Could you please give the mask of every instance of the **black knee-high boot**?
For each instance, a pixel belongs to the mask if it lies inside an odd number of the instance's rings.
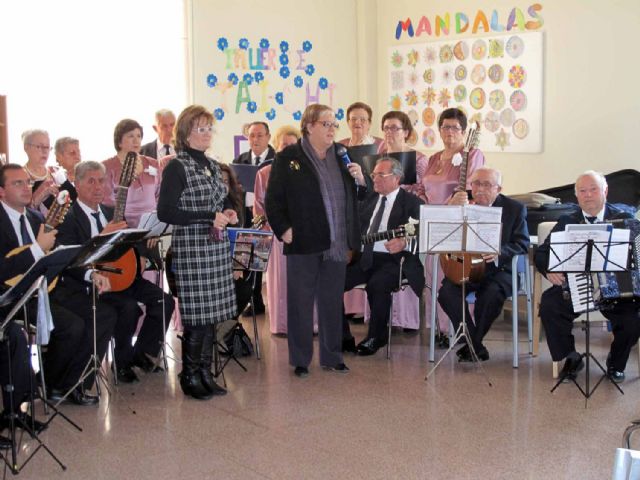
[[[183,368],[180,377],[180,384],[184,394],[197,399],[205,400],[209,399],[214,395],[203,385],[200,373],[200,360],[203,348],[203,342],[206,331],[206,327],[189,327],[185,326],[182,341],[182,356]]]
[[[224,395],[228,392],[216,383],[211,370],[213,358],[213,351],[214,345],[216,328],[215,324],[207,327],[203,340],[200,365],[200,373],[203,386],[211,393],[214,395]]]

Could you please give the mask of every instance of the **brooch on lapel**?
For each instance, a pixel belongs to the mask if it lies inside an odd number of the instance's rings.
[[[300,165],[298,161],[294,160],[291,160],[289,166],[291,170],[299,171],[300,169]]]
[[[462,156],[460,153],[456,153],[452,158],[451,162],[453,166],[455,166],[456,167],[461,165],[463,160]]]
[[[204,169],[204,173],[207,177],[211,177],[212,176],[211,169],[210,171],[209,167],[205,167]]]

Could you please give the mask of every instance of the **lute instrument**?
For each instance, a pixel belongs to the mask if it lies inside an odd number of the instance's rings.
[[[485,263],[481,255],[468,253],[451,253],[440,255],[440,263],[445,277],[452,282],[457,285],[467,281],[474,283],[478,282],[482,279],[485,269]],[[462,153],[462,161],[460,165],[460,173],[458,185],[454,192],[466,191],[468,159],[470,150],[477,147],[480,139],[480,126],[478,122],[475,122],[475,126],[469,129]]]

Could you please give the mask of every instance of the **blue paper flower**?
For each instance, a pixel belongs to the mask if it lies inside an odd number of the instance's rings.
[[[266,113],[266,118],[271,121],[275,118],[276,114],[275,110],[276,109],[272,108],[267,112]]]
[[[282,52],[284,53],[288,51],[289,47],[289,46],[288,42],[284,41],[281,41],[279,46],[281,51]]]
[[[283,96],[283,92],[277,92],[275,96],[275,99],[278,104],[282,105],[284,101]]]
[[[238,81],[238,77],[235,73],[231,73],[228,77],[228,81],[232,83],[233,85],[237,85]]]
[[[262,72],[256,72],[254,76],[256,82],[258,83],[264,80],[264,76]]]
[[[225,114],[223,109],[221,108],[216,108],[214,111],[214,115],[216,119],[217,120],[219,121],[223,119]]]
[[[314,74],[315,70],[315,68],[313,64],[309,64],[305,69],[306,74],[310,76]]]
[[[341,108],[339,108],[336,113],[335,115],[336,119],[341,120],[344,118],[344,110]]]
[[[312,47],[312,43],[309,41],[307,40],[303,42],[302,47],[305,52],[307,52],[311,51]]]
[[[212,88],[216,86],[218,80],[216,75],[214,74],[209,74],[207,77],[207,82],[208,86]]]
[[[239,48],[246,50],[249,46],[249,42],[247,38],[241,38],[239,41]]]
[[[293,115],[294,120],[295,120],[299,121],[301,118],[302,113],[298,110],[294,112]]]
[[[321,77],[319,80],[318,84],[320,88],[324,90],[325,89],[328,87],[328,81],[325,77]]]
[[[269,48],[270,44],[269,40],[265,38],[262,38],[260,42],[260,47],[264,49],[265,49]]]
[[[303,80],[302,77],[298,75],[294,79],[294,84],[297,88],[301,88],[303,84]]]
[[[279,56],[279,60],[281,65],[288,65],[289,61],[289,59],[287,55],[283,53]]]
[[[226,38],[224,37],[220,37],[217,42],[217,46],[219,50],[224,51],[228,46],[228,42]]]
[[[289,68],[286,66],[282,66],[279,71],[280,75],[283,79],[286,79],[290,74]]]
[[[251,73],[247,73],[243,75],[243,80],[247,85],[251,85],[253,82],[253,77]]]
[[[255,113],[257,109],[257,105],[255,101],[251,101],[247,103],[247,110],[251,113]]]

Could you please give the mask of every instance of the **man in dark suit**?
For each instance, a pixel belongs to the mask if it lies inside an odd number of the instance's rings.
[[[479,359],[485,361],[489,359],[489,353],[482,342],[494,321],[501,312],[506,298],[512,295],[511,286],[511,262],[514,255],[527,253],[530,241],[526,221],[526,209],[524,205],[501,194],[502,177],[500,171],[487,167],[481,167],[474,171],[471,180],[472,202],[476,205],[502,208],[501,220],[502,224],[500,254],[482,254],[485,265],[485,273],[478,283],[467,282],[466,293],[475,292],[476,298],[473,318],[469,312],[468,305],[465,298],[465,318],[473,347]],[[462,287],[445,278],[438,293],[438,301],[457,329],[462,320]],[[449,202],[450,205],[463,205],[468,203],[468,192],[462,191],[454,194]],[[469,346],[465,345],[456,352],[460,362],[473,361]]]
[[[155,113],[155,124],[152,129],[159,135],[157,139],[142,146],[140,154],[156,159],[161,160],[165,157],[175,155],[175,151],[173,145],[173,131],[175,126],[176,118],[172,111],[165,109],[161,109]]]
[[[359,284],[366,283],[366,290],[371,312],[368,334],[356,347],[346,318],[343,319],[343,349],[351,351],[357,348],[357,353],[363,356],[372,355],[388,342],[388,325],[393,291],[398,285],[400,259],[404,257],[403,269],[402,273],[417,296],[421,295],[425,282],[423,266],[416,255],[406,250],[407,242],[405,236],[364,245],[359,260],[347,268],[345,284],[345,292]],[[392,230],[408,223],[410,217],[419,221],[421,200],[417,197],[400,188],[403,172],[402,166],[395,158],[383,157],[377,161],[371,176],[373,180],[373,191],[360,205],[361,234],[370,234]]]
[[[572,302],[566,293],[567,289],[567,281],[565,273],[548,271],[550,248],[550,235],[536,252],[535,259],[536,268],[554,285],[542,294],[540,309],[540,317],[545,329],[547,341],[553,361],[566,360],[560,375],[565,379],[575,379],[577,374],[583,367],[584,363],[581,355],[576,352],[572,333],[573,321],[580,315],[573,311]],[[560,217],[552,232],[563,231],[567,225],[594,223],[617,219],[630,219],[634,217],[606,202],[608,187],[605,177],[598,172],[588,171],[578,177],[575,186],[575,192],[580,209],[574,213]],[[636,344],[640,335],[640,320],[639,315],[640,307],[635,302],[620,302],[601,312],[612,324],[613,340],[606,363],[608,376],[617,383],[622,382],[625,377],[624,372],[631,348]]]
[[[268,123],[257,121],[249,124],[247,130],[247,134],[249,142],[250,150],[239,155],[233,162],[234,164],[262,165],[266,162],[271,162],[275,157],[275,150],[269,143],[271,137]],[[261,314],[265,312],[265,308],[262,296],[262,272],[256,272],[255,288],[253,292],[253,302],[256,314]],[[245,201],[246,208],[245,223],[245,228],[251,225],[253,201],[253,193],[249,192]],[[243,316],[248,317],[253,315],[250,304],[245,311]]]
[[[164,295],[165,319],[171,318],[174,306],[172,297],[147,280],[138,273],[131,286],[120,292],[109,292],[110,286],[107,279],[106,292],[100,296],[100,301],[115,309],[117,316],[117,321],[114,331],[115,351],[118,379],[126,383],[131,383],[139,380],[132,367],[137,366],[148,372],[155,370],[151,358],[158,355],[163,337],[163,308],[162,295]],[[104,194],[105,169],[103,165],[97,162],[80,162],[76,168],[76,187],[78,194],[78,200],[71,208],[64,222],[59,226],[58,243],[63,245],[74,244],[83,244],[99,233],[111,233],[126,227],[126,222],[112,222],[114,210],[101,204]],[[88,282],[88,276],[97,273],[83,270],[72,272],[64,278],[70,282],[75,281],[80,288]],[[146,314],[135,345],[131,345],[141,311],[137,302],[144,304],[146,308]],[[97,278],[104,278],[99,273]]]
[[[43,224],[44,219],[40,213],[27,207],[31,201],[32,195],[29,175],[20,165],[10,164],[0,167],[0,197],[2,201],[0,205],[0,285],[24,273],[53,247],[56,236],[56,230],[46,231]],[[74,388],[80,377],[89,359],[92,344],[85,336],[85,320],[64,306],[66,301],[65,288],[59,285],[50,294],[50,310],[54,326],[44,355],[45,377],[50,396],[54,400],[69,391],[68,400],[80,405],[91,405],[97,403],[98,399],[85,393],[82,387]],[[35,302],[29,302],[28,307],[29,322],[36,324],[37,312]]]

